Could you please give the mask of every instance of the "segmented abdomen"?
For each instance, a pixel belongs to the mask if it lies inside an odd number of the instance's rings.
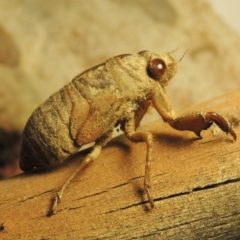
[[[30,170],[34,167],[52,166],[61,163],[73,153],[79,149],[70,133],[70,117],[73,105],[76,101],[79,104],[87,102],[71,82],[70,83],[51,96],[33,112],[26,125],[23,132],[21,153],[20,154],[20,168],[24,171]],[[79,119],[79,123],[81,124],[81,119]]]

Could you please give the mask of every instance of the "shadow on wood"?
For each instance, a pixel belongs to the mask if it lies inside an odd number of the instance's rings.
[[[143,191],[143,179],[146,149],[144,143],[133,144],[122,135],[112,140],[110,144],[104,149],[97,161],[86,169],[69,185],[55,214],[51,217],[46,217],[52,198],[59,188],[78,164],[79,160],[83,158],[83,153],[76,159],[70,161],[54,169],[50,172],[41,171],[25,174],[0,182],[0,224],[4,222],[4,228],[0,233],[0,239],[134,239],[142,238],[151,239],[193,239],[237,239],[240,235],[239,231],[240,221],[240,154],[239,141],[234,142],[231,137],[220,131],[217,127],[213,126],[202,134],[203,139],[198,139],[192,132],[179,132],[170,128],[167,124],[158,121],[142,127],[154,133],[153,156],[151,177],[152,187],[152,193],[155,200],[155,208],[150,212],[146,197]],[[212,100],[195,107],[194,109],[210,109],[216,111],[226,117],[234,126],[236,133],[240,137],[240,90]]]

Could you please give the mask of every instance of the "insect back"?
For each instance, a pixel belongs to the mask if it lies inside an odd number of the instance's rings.
[[[129,55],[125,54],[108,60],[104,63],[85,71],[76,77],[68,84],[52,95],[33,112],[27,123],[23,132],[20,166],[23,171],[28,171],[35,167],[47,167],[56,165],[61,163],[82,146],[91,142],[94,142],[103,135],[113,129],[117,122],[125,117],[125,112],[136,109],[136,103],[142,98],[146,98],[147,89],[153,87],[148,82],[144,82],[145,69],[141,70],[142,66],[147,64],[140,55]]]

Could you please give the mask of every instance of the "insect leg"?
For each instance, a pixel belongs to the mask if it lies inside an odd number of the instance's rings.
[[[48,216],[54,215],[53,214],[57,206],[60,202],[65,190],[78,173],[80,172],[91,163],[100,155],[103,146],[104,147],[111,139],[113,130],[111,130],[107,132],[96,141],[94,146],[92,152],[86,156],[75,170],[70,176],[57,193],[53,200],[53,203],[48,213]]]
[[[178,130],[186,130],[193,131],[197,136],[201,137],[201,131],[207,129],[211,126],[213,122],[218,125],[219,128],[223,131],[231,134],[234,140],[236,140],[236,134],[228,123],[222,116],[214,112],[193,112],[180,116],[172,121],[169,122],[170,126]]]
[[[144,188],[146,192],[151,208],[155,207],[154,206],[154,202],[151,194],[150,187],[151,189],[150,182],[150,172],[151,168],[152,150],[152,134],[146,131],[142,132],[136,132],[135,129],[135,123],[134,116],[133,116],[124,122],[124,132],[126,136],[130,141],[135,142],[145,142],[147,146],[147,152],[145,168],[144,184]]]
[[[135,130],[138,127],[141,121],[148,109],[151,104],[151,101],[149,100],[145,100],[147,101],[143,101],[141,104],[140,103],[138,108],[135,112]]]
[[[152,101],[155,108],[162,117],[164,121],[169,123],[170,126],[178,130],[184,130],[193,131],[197,136],[201,137],[201,131],[207,129],[211,126],[213,122],[216,123],[221,130],[232,135],[233,139],[236,140],[236,134],[226,120],[220,115],[214,112],[195,111],[176,117],[176,115],[172,108],[172,107],[164,91],[160,87],[158,93],[154,94]]]

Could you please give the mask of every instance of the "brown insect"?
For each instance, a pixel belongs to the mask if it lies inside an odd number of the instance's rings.
[[[62,196],[65,189],[77,173],[98,157],[103,147],[110,141],[114,128],[119,125],[121,129],[129,140],[133,142],[145,142],[147,147],[147,152],[145,169],[144,186],[150,205],[153,209],[154,205],[153,198],[150,191],[150,164],[152,156],[152,134],[146,131],[135,131],[150,105],[153,105],[165,122],[167,122],[174,128],[178,130],[187,130],[192,131],[199,137],[202,130],[206,130],[211,126],[213,122],[217,124],[221,130],[232,135],[233,139],[236,140],[236,135],[225,119],[221,116],[214,112],[192,112],[187,115],[177,117],[166,94],[164,89],[177,71],[177,63],[170,54],[157,54],[147,51],[142,51],[136,54],[127,54],[121,55],[108,59],[106,62],[87,70],[75,77],[72,81],[50,97],[34,111],[27,123],[23,133],[20,166],[23,171],[28,171],[34,168],[54,166],[62,163],[72,154],[76,152],[81,147],[91,142],[95,142],[92,152],[86,156],[79,166],[62,187],[55,197],[54,202],[49,214],[53,213]]]

